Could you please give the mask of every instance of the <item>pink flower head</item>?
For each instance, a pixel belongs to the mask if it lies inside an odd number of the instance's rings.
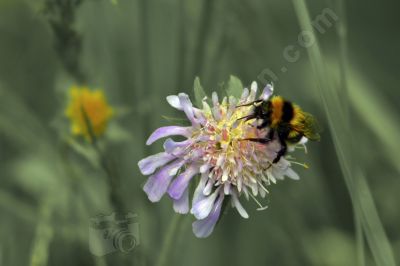
[[[265,209],[255,197],[259,196],[263,199],[269,191],[265,188],[286,176],[296,180],[300,178],[290,167],[292,163],[283,157],[276,163],[272,163],[281,147],[279,140],[273,140],[267,143],[261,143],[245,140],[249,138],[264,138],[268,132],[269,128],[257,129],[257,121],[241,119],[251,113],[253,105],[238,107],[255,101],[257,93],[257,83],[252,82],[250,92],[246,87],[239,100],[231,96],[220,101],[216,92],[212,93],[212,105],[208,105],[206,97],[202,103],[202,108],[194,107],[188,96],[184,93],[167,97],[167,101],[175,108],[184,112],[191,125],[186,127],[178,126],[168,126],[157,129],[147,140],[147,146],[159,139],[172,136],[183,136],[185,140],[177,142],[170,138],[166,139],[164,143],[164,151],[141,160],[138,165],[143,175],[150,175],[144,187],[150,201],[158,202],[166,192],[173,201],[174,210],[178,213],[185,214],[189,212],[197,219],[193,224],[193,232],[198,237],[206,237],[211,234],[219,218],[224,200],[230,200],[232,205],[243,218],[249,218],[248,214],[239,201],[241,195],[255,200],[261,209]],[[272,95],[273,89],[272,85],[267,85],[258,99],[267,100]],[[197,182],[195,190],[189,207],[189,182]]]

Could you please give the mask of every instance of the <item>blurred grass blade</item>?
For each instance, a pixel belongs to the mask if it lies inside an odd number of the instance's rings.
[[[348,84],[348,57],[347,34],[347,28],[346,11],[345,4],[344,0],[339,0],[337,6],[340,18],[337,25],[337,34],[339,38],[338,44],[339,44],[340,85],[341,89],[344,93],[342,94],[346,100],[342,101],[342,108],[347,119],[346,121],[347,127],[350,127],[350,123],[349,100],[348,93],[349,95]],[[359,210],[353,206],[353,215],[355,231],[356,248],[357,256],[356,260],[359,266],[365,266],[365,244],[363,228],[361,218],[361,214]],[[355,156],[353,152],[352,157]]]
[[[155,265],[157,266],[161,266],[168,265],[168,263],[169,255],[172,253],[171,250],[173,247],[176,239],[179,235],[181,229],[182,231],[182,226],[180,226],[180,225],[182,221],[182,216],[179,214],[174,214],[167,229],[164,241],[163,242],[160,253],[159,254],[157,262]]]
[[[354,171],[353,166],[353,158],[351,155],[351,150],[350,133],[345,113],[342,108],[342,100],[339,88],[334,88],[333,83],[326,70],[320,48],[314,32],[311,19],[304,0],[292,0],[302,30],[306,31],[311,34],[316,43],[307,50],[309,55],[311,64],[313,69],[316,74],[318,86],[318,93],[326,114],[339,161],[346,184],[348,187],[356,215],[360,215],[360,219],[369,247],[373,250],[372,254],[377,265],[395,265],[395,262],[391,247],[380,220],[377,212],[368,186],[364,176],[361,174],[353,175]]]
[[[351,89],[349,93],[351,104],[354,109],[374,133],[384,146],[386,150],[387,158],[392,161],[393,166],[400,172],[400,161],[398,157],[398,135],[400,131],[400,127],[396,115],[396,110],[392,109],[388,104],[386,104],[378,94],[376,88],[372,88],[371,85],[364,81],[359,74],[354,71],[350,72],[351,79],[349,79],[349,85]]]
[[[0,132],[4,133],[8,137],[17,143],[19,143],[27,147],[35,146],[40,142],[43,147],[47,146],[48,135],[34,111],[30,110],[23,101],[22,99],[8,89],[4,88],[0,85]],[[32,140],[36,140],[33,143]]]
[[[8,192],[3,190],[0,190],[0,206],[2,210],[6,210],[15,215],[18,217],[33,223],[36,220],[37,216],[36,212],[31,208],[33,207],[19,199],[15,199],[17,197]]]
[[[383,227],[381,224],[378,213],[365,177],[361,171],[361,169],[356,169],[356,186],[358,190],[358,195],[360,200],[358,203],[361,210],[360,215],[361,213],[361,221],[369,246],[377,265],[396,265],[394,258],[391,252],[391,247],[389,242],[387,238]]]
[[[43,266],[47,265],[50,247],[49,246],[53,238],[54,232],[51,223],[51,219],[53,211],[52,209],[53,207],[52,201],[49,196],[43,203],[40,209],[39,219],[36,226],[35,237],[33,241],[31,255],[30,266]]]
[[[355,232],[356,242],[357,262],[359,266],[364,266],[365,264],[365,244],[363,228],[361,221],[361,214],[358,210],[357,208],[353,208],[354,212],[354,218]]]

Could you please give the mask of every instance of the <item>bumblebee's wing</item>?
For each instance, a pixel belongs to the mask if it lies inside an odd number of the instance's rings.
[[[304,123],[304,135],[309,139],[315,141],[319,141],[320,139],[320,134],[318,134],[322,131],[321,127],[317,121],[312,115],[308,113],[304,113],[305,118]]]

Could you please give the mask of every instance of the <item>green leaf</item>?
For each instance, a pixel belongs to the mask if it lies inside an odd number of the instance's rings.
[[[182,123],[187,122],[187,119],[183,118],[173,117],[163,115],[162,118],[170,122],[175,122]]]
[[[240,98],[243,90],[243,85],[240,79],[235,76],[231,75],[227,85],[227,87],[226,91],[228,96],[233,96],[236,98]]]
[[[202,104],[202,100],[203,100],[205,96],[206,98],[206,94],[202,86],[201,86],[199,77],[196,77],[194,81],[194,91],[195,103],[197,107],[201,108]]]

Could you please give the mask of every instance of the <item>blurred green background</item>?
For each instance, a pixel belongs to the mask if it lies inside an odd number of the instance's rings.
[[[324,129],[321,142],[308,144],[308,155],[297,152],[296,157],[310,165],[309,169],[294,167],[301,177],[300,181],[286,180],[270,187],[269,208],[259,213],[254,203],[243,201],[251,219],[244,220],[234,211],[226,212],[212,235],[206,239],[196,239],[191,230],[192,216],[180,218],[178,229],[167,251],[166,265],[393,265],[400,262],[399,166],[397,137],[400,131],[398,101],[400,97],[398,83],[400,35],[397,26],[400,22],[398,1],[308,1],[305,10],[303,0],[284,1],[194,0],[0,0],[0,265],[156,265],[171,221],[177,218],[167,197],[157,204],[150,203],[142,189],[146,178],[138,172],[137,161],[161,150],[162,142],[147,148],[144,141],[155,128],[169,124],[162,116],[180,116],[164,101],[167,95],[185,92],[193,95],[193,79],[198,75],[206,92],[219,91],[221,84],[232,74],[240,78],[247,87],[255,79],[261,87],[268,81],[274,81],[275,92],[292,100],[317,117]],[[120,115],[111,124],[105,140],[107,156],[113,159],[120,179],[119,197],[126,209],[137,214],[140,227],[140,245],[128,254],[115,253],[99,258],[92,255],[89,249],[90,218],[100,214],[112,214],[107,177],[99,165],[90,146],[69,136],[68,122],[63,115],[68,87],[82,82],[93,88],[102,88]],[[299,35],[327,7],[338,19],[328,18],[332,25],[323,24],[325,33],[315,32],[318,42],[313,42],[308,49],[301,46]],[[285,48],[293,44],[299,58],[290,63],[284,55]]]

